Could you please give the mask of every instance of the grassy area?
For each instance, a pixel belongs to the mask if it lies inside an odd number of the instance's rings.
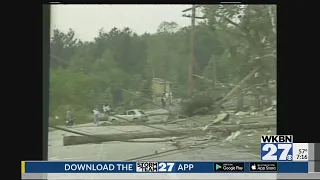
[[[88,114],[92,114],[92,112],[90,110],[86,109],[76,109],[72,110],[71,108],[72,115],[74,119],[75,118],[77,124],[80,124],[92,122],[92,120]],[[50,119],[50,125],[55,125],[53,126],[60,125],[65,125],[66,118],[65,120],[67,110],[66,109],[68,108],[60,108],[52,112],[55,112],[51,114]]]

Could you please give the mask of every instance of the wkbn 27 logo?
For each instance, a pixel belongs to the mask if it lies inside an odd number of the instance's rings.
[[[292,151],[293,143],[293,136],[291,135],[264,135],[262,136],[261,137],[261,160],[264,161],[292,161],[293,159],[293,149]]]

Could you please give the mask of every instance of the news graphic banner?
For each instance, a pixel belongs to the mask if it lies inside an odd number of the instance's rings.
[[[307,161],[309,160],[308,155],[308,147],[309,147],[308,143],[294,143],[293,140],[293,136],[291,135],[265,135],[261,136],[261,160],[264,161]]]
[[[30,173],[44,173],[48,174],[53,173],[258,173],[264,173],[262,172],[271,173],[308,173],[308,162],[96,162],[98,161],[90,162],[60,162],[56,161],[52,162],[42,161],[22,161],[21,166],[21,174]]]

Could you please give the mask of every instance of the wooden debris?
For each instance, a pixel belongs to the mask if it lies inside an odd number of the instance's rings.
[[[237,116],[241,116],[248,115],[250,113],[248,112],[244,112],[240,111],[235,114]]]
[[[172,131],[165,131],[143,132],[124,133],[108,134],[101,134],[86,136],[67,136],[63,137],[63,145],[66,146],[72,145],[92,143],[96,143],[112,141],[126,141],[134,139],[156,138],[160,138],[172,136],[179,136],[201,134],[207,133],[198,128],[194,128],[192,129],[179,129]],[[255,128],[255,129],[259,128],[274,127],[276,126],[276,122],[267,122],[263,123],[242,124],[238,125],[228,125],[212,126],[207,128],[207,131],[220,132],[226,131],[233,132],[242,129],[250,129]]]
[[[235,131],[237,132],[234,132],[229,136],[224,140],[226,141],[231,141],[237,138],[241,133],[240,131]]]
[[[217,116],[211,124],[216,124],[222,121],[228,120],[230,116],[229,115],[228,113],[224,113],[217,115]]]
[[[263,112],[271,111],[275,110],[275,107],[272,106],[268,108],[263,110]]]
[[[240,81],[238,85],[231,90],[226,96],[219,101],[218,100],[219,104],[230,98],[231,96],[241,89],[241,88],[245,83],[248,80],[262,67],[258,67],[256,68],[249,73],[245,78]]]

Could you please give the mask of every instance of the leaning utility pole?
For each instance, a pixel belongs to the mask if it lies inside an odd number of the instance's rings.
[[[194,45],[195,25],[195,19],[199,17],[196,17],[196,8],[201,6],[197,5],[192,5],[192,7],[184,10],[181,12],[186,12],[191,10],[191,15],[183,15],[183,17],[186,17],[191,18],[191,25],[190,42],[190,55],[189,72],[188,78],[189,80],[189,92],[190,96],[192,96],[194,89],[194,84],[193,73],[195,61],[194,49]]]

